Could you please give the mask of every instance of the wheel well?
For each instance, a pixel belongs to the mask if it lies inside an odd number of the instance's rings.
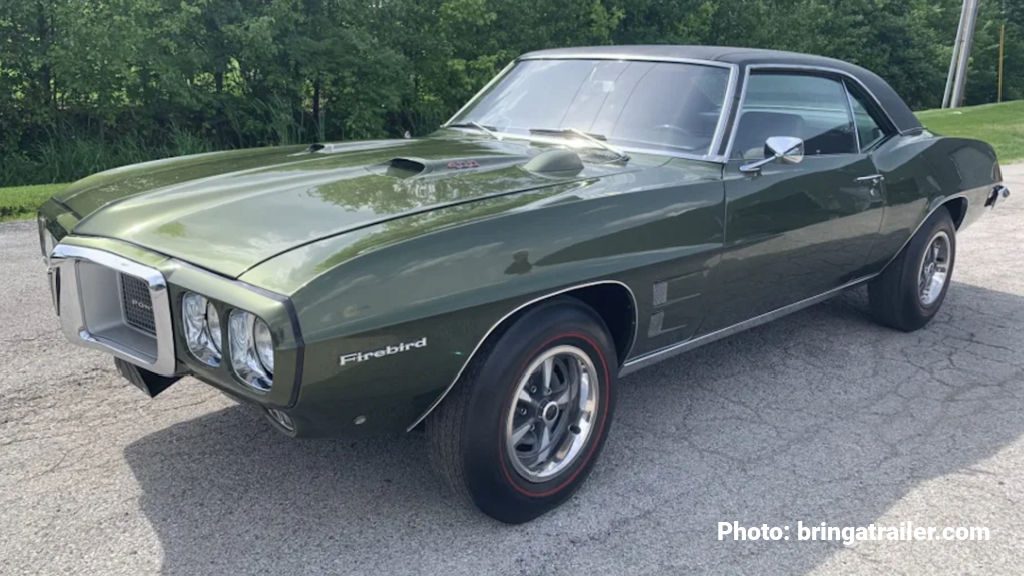
[[[617,357],[620,367],[625,360],[634,340],[637,320],[636,313],[636,304],[632,293],[625,285],[617,283],[607,283],[588,286],[567,292],[563,295],[576,298],[591,308],[601,317],[608,329],[615,345]]]
[[[961,197],[959,198],[954,198],[944,203],[943,205],[949,212],[955,227],[958,231],[965,217],[968,205],[967,199]]]

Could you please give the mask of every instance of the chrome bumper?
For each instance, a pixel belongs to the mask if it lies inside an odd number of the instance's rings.
[[[48,273],[55,306],[64,334],[72,343],[104,351],[133,364],[160,375],[171,376],[175,374],[176,365],[170,301],[165,278],[159,271],[105,251],[68,245],[57,245],[50,255]],[[122,274],[142,280],[148,286],[150,302],[125,302],[121,282]],[[151,306],[154,330],[151,334],[132,325],[125,314],[126,306],[147,306]]]

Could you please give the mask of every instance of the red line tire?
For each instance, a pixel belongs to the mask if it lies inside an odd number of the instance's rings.
[[[432,463],[453,490],[488,515],[500,521],[513,524],[529,521],[560,505],[580,487],[592,469],[606,439],[616,400],[617,357],[605,324],[593,310],[575,299],[565,297],[550,300],[526,311],[508,329],[482,347],[447,398],[430,416],[426,425]],[[535,469],[523,463],[530,459],[530,452],[514,442],[513,423],[518,432],[535,417],[538,427],[551,426],[550,447],[559,439],[558,449],[549,449],[550,463],[540,459]],[[561,381],[568,392],[576,381],[577,399],[565,402],[564,412],[559,412],[556,403],[522,397],[545,377],[554,382],[550,389],[555,390]],[[561,363],[554,369],[547,368],[546,357]],[[545,446],[536,432],[536,447]],[[545,454],[543,449],[534,447],[534,455]],[[526,411],[536,406],[536,415]],[[557,461],[559,454],[569,455]]]

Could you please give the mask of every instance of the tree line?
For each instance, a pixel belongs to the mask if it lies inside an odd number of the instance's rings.
[[[962,0],[11,0],[0,2],[0,186],[74,179],[105,168],[158,157],[229,148],[430,133],[512,58],[526,51],[557,46],[656,43],[733,45],[783,49],[827,55],[858,63],[886,77],[914,109],[940,105]],[[1024,0],[982,0],[967,88],[967,104],[995,102],[999,27],[1005,23],[1007,43],[1004,99],[1024,98]]]

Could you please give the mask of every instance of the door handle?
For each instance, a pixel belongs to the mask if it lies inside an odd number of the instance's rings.
[[[880,174],[873,174],[856,178],[855,181],[859,183],[866,183],[870,184],[869,193],[872,197],[878,196],[880,192],[881,184],[884,180],[884,175]]]

